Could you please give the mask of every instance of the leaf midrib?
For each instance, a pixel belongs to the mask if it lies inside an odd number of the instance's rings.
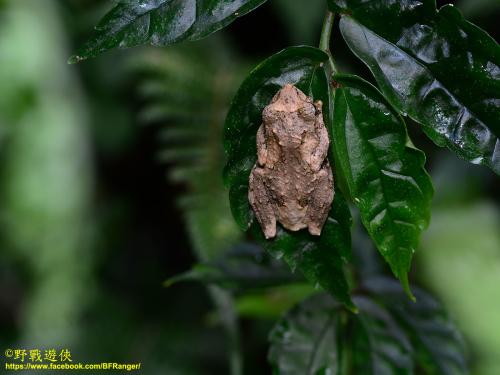
[[[111,35],[116,35],[122,32],[132,26],[134,23],[143,18],[151,15],[151,13],[158,11],[163,8],[171,4],[173,0],[165,0],[165,2],[164,2],[158,6],[146,11],[146,12],[142,13],[131,19],[121,27],[116,29],[111,32]],[[150,21],[148,24],[148,38],[150,38],[149,32],[150,28]],[[190,29],[192,26],[191,24]]]
[[[377,170],[378,178],[380,182],[382,188],[383,198],[390,220],[392,231],[395,234],[396,238],[400,239],[399,231],[396,230],[393,216],[392,209],[387,199],[386,193],[386,189],[385,184],[383,180],[381,171],[387,169],[382,167],[379,160],[375,155],[374,149],[373,145],[366,141],[366,137],[363,137],[363,142],[368,145],[370,152],[371,157],[375,162],[377,166]],[[356,119],[347,99],[347,94],[345,89],[342,90],[345,103],[347,108],[351,114],[353,120]],[[360,131],[364,136],[364,132],[357,126],[356,126]],[[398,267],[398,277],[402,277],[399,274],[400,271]],[[395,250],[393,251],[397,254],[400,254]],[[399,258],[398,256],[398,265],[399,267]],[[406,250],[411,251],[410,248]],[[358,123],[355,120],[354,123]],[[414,223],[408,223],[414,225]],[[401,249],[401,246],[397,247]]]
[[[311,351],[311,355],[308,363],[307,370],[307,375],[315,375],[314,368],[316,363],[317,353],[320,346],[323,341],[326,337],[329,330],[329,326],[333,323],[333,314],[329,314],[323,326],[323,329],[321,329],[319,337],[315,340]]]

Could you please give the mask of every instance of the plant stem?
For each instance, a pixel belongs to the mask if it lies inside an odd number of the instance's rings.
[[[320,40],[319,48],[324,51],[328,55],[329,59],[329,66],[331,74],[336,74],[338,70],[337,69],[334,62],[333,57],[330,50],[330,44],[332,29],[334,23],[335,15],[333,12],[327,11],[324,20]]]
[[[230,375],[243,375],[243,361],[241,349],[240,338],[238,323],[238,319],[234,305],[234,301],[230,293],[216,286],[208,286],[208,289],[216,308],[223,327],[225,331],[228,344]]]
[[[235,309],[233,296],[227,291],[216,285],[208,285],[207,289],[216,310],[218,318],[226,336],[227,344],[227,348],[229,355],[229,375],[243,375],[243,357],[241,349],[240,335],[238,321],[238,316]],[[204,262],[211,258],[203,250],[198,248],[196,252],[198,259]]]

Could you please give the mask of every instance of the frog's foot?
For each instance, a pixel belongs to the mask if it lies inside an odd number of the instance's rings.
[[[250,174],[249,185],[249,191],[248,198],[256,217],[260,224],[266,239],[272,238],[276,236],[276,219],[274,209],[264,182],[265,178],[263,174],[263,169],[259,167],[255,166]]]
[[[310,223],[308,226],[308,230],[311,235],[313,235],[317,236],[321,235],[321,233],[322,227],[317,225],[316,223]]]
[[[276,223],[273,224],[275,225],[269,224],[271,225],[264,225],[263,227],[263,231],[266,239],[270,239],[275,237],[276,235]]]

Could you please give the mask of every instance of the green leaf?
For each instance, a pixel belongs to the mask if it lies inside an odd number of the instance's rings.
[[[273,366],[276,374],[285,375],[355,374],[372,375],[399,374],[413,374],[413,363],[410,355],[411,346],[404,333],[391,316],[387,310],[365,297],[356,297],[356,303],[360,309],[359,315],[345,313],[339,304],[326,295],[322,294],[312,297],[295,307],[280,320],[270,334],[271,347],[269,354],[269,360]]]
[[[359,314],[351,314],[344,310],[341,304],[325,294],[314,295],[293,308],[276,324],[271,333],[269,359],[276,373],[281,375],[326,374],[346,375],[351,374],[376,375],[410,375],[415,372],[430,375],[466,375],[468,372],[464,357],[464,345],[461,336],[441,306],[427,293],[415,287],[418,303],[409,302],[397,281],[381,276],[364,280],[362,288],[366,296],[355,296],[354,300],[359,309]]]
[[[315,374],[411,375],[415,372],[430,375],[466,375],[468,372],[464,357],[464,346],[462,337],[441,306],[427,293],[415,287],[418,303],[410,302],[397,282],[386,277],[379,276],[364,280],[362,288],[366,296],[355,296],[354,300],[359,309],[359,314],[351,314],[342,309],[342,305],[326,294],[314,295],[291,309],[275,326],[270,335],[271,345],[269,355],[269,360],[273,366],[276,374],[294,375]]]
[[[340,320],[341,305],[322,293],[304,301],[292,309],[281,319],[277,323],[270,334],[271,345],[268,357],[277,375],[298,375],[337,374],[340,360],[338,354],[337,338]]]
[[[364,288],[377,296],[400,324],[404,327],[410,338],[414,348],[414,360],[427,375],[464,375],[469,373],[465,359],[465,347],[463,339],[459,331],[449,318],[441,305],[431,296],[421,289],[413,288],[417,299],[415,304],[406,299],[400,286],[394,281],[385,277],[376,277],[364,281]]]
[[[360,314],[356,316],[351,316],[352,322],[345,334],[344,340],[351,340],[350,354],[351,364],[351,374],[381,375],[408,375],[413,374],[413,362],[411,356],[412,347],[403,330],[396,323],[388,311],[367,297],[356,297],[355,302],[360,310]]]
[[[155,46],[164,46],[186,40],[198,40],[225,27],[237,18],[246,14],[263,4],[266,0],[144,0],[120,0],[103,18],[96,27],[96,35],[89,40],[75,55],[70,58],[69,62],[74,63],[96,56],[105,51],[115,48],[126,48],[148,43]]]
[[[281,87],[288,83],[293,84],[302,91],[316,100],[322,100],[324,104],[328,102],[328,85],[325,73],[321,67],[328,59],[328,55],[319,49],[306,46],[298,46],[285,49],[268,58],[256,67],[248,76],[242,84],[233,100],[226,119],[224,133],[224,145],[228,158],[228,162],[224,171],[224,180],[228,186],[247,184],[251,169],[255,163],[257,154],[256,145],[256,133],[262,122],[262,111],[270,102],[272,98]],[[329,118],[330,114],[329,107],[325,105],[323,109],[325,118]],[[243,229],[247,229],[251,223],[251,219],[241,223]],[[246,208],[250,210],[249,203]],[[243,215],[250,218],[251,215]]]
[[[340,28],[343,36],[352,51],[369,67],[382,91],[393,106],[422,125],[426,134],[439,146],[446,146],[463,158],[477,164],[484,164],[500,175],[500,54],[500,47],[487,33],[464,19],[458,10],[451,6],[446,6],[437,11],[434,0],[416,0],[398,1],[388,0],[372,1],[350,0],[329,0],[330,9],[342,13]]]
[[[194,266],[191,270],[167,280],[163,285],[170,286],[175,283],[183,281],[196,281],[209,284],[215,284],[221,287],[231,289],[253,289],[273,287],[285,284],[302,282],[304,280],[294,275],[288,270],[284,268],[283,264],[269,257],[260,247],[250,244],[242,243],[213,261],[199,264]]]
[[[423,167],[425,160],[424,154],[418,150],[407,145],[409,141],[404,122],[372,85],[354,76],[338,75],[333,78],[342,86],[336,90],[332,140],[335,151],[337,164],[343,172],[348,187],[355,203],[359,207],[362,222],[382,255],[389,264],[393,272],[401,281],[407,293],[411,296],[407,274],[410,268],[412,256],[417,246],[421,231],[428,225],[430,214],[430,205],[433,189],[430,179]]]
[[[343,267],[346,261],[350,259],[351,240],[350,231],[352,220],[348,207],[340,192],[336,192],[331,210],[322,231],[321,237],[311,236],[307,231],[292,232],[285,230],[279,225],[276,237],[272,240],[266,240],[257,221],[252,224],[251,231],[258,242],[275,257],[286,261],[293,271],[298,270],[314,285],[320,286],[325,290],[329,292],[353,311],[357,310],[351,300],[348,285]]]
[[[291,83],[316,100],[323,100],[325,123],[330,123],[329,92],[326,74],[322,66],[329,57],[319,49],[304,46],[287,48],[264,61],[252,71],[241,86],[234,99],[228,114],[225,125],[224,142],[228,160],[224,173],[224,178],[228,187],[232,212],[237,222],[244,231],[252,225],[253,215],[248,202],[248,181],[251,170],[256,160],[256,133],[262,121],[262,111],[279,89],[287,83]],[[320,237],[311,236],[304,231],[288,232],[279,227],[276,238],[269,241],[264,239],[260,226],[255,221],[251,230],[260,243],[277,258],[283,257],[293,270],[299,269],[308,280],[323,287],[354,310],[349,294],[349,288],[343,270],[344,260],[350,257],[350,237],[351,215],[341,193],[337,188],[332,207]]]

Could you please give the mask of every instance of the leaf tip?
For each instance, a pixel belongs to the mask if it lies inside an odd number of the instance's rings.
[[[164,288],[168,288],[179,281],[179,278],[177,277],[173,277],[166,280],[162,283],[162,285]]]
[[[350,300],[347,302],[345,302],[345,305],[347,309],[351,312],[355,314],[358,314],[359,312],[359,310],[357,306]]]
[[[408,274],[405,272],[403,273],[402,273],[400,277],[400,281],[405,292],[408,297],[411,301],[415,303],[416,302],[416,298],[412,293],[408,278]]]
[[[174,282],[172,280],[168,279],[169,280],[165,280],[162,284],[163,287],[165,288],[169,288]]]

